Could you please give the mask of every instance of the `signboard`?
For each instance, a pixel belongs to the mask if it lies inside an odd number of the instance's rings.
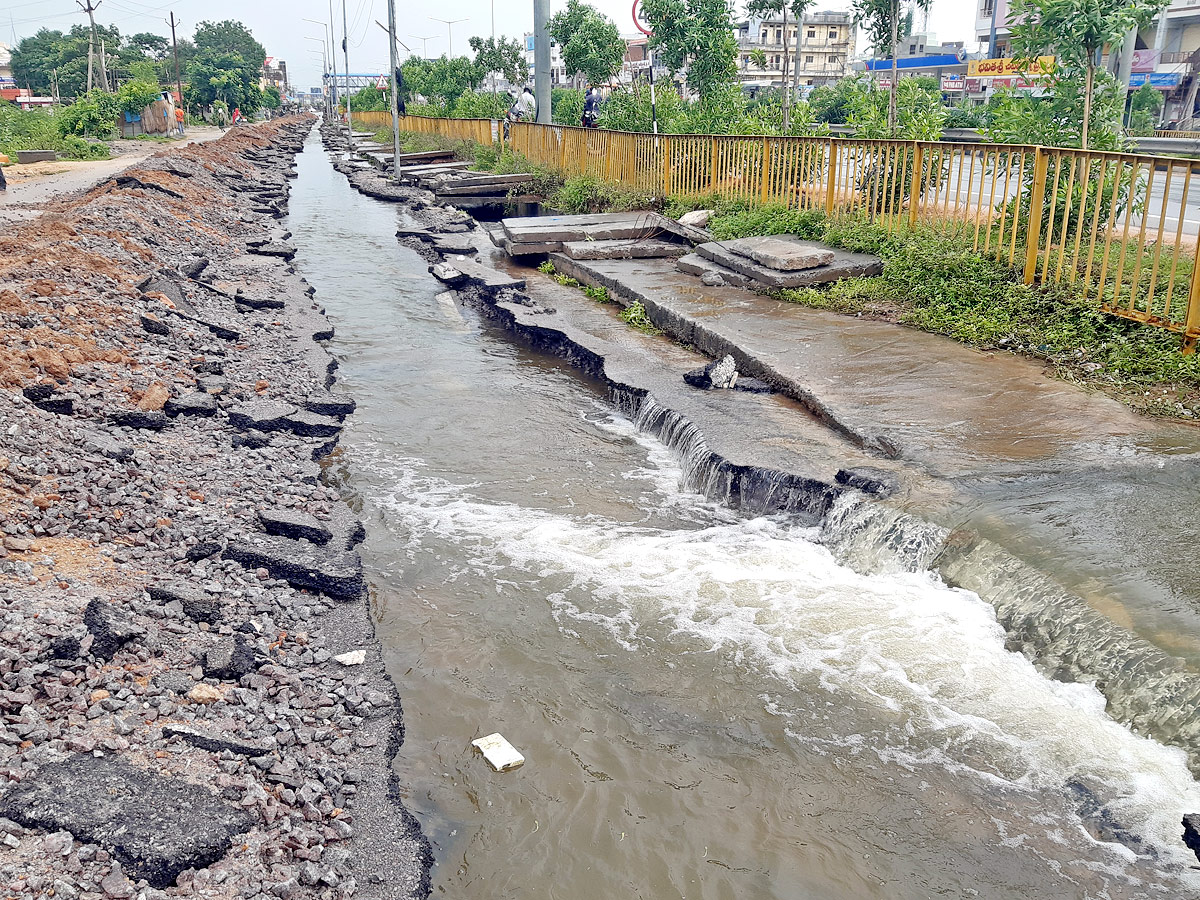
[[[1130,88],[1137,88],[1149,83],[1155,89],[1169,90],[1180,86],[1182,78],[1181,72],[1171,72],[1169,73],[1135,73],[1130,76]]]
[[[648,36],[653,36],[653,31],[649,24],[643,17],[641,0],[634,0],[632,11],[633,20],[636,28],[644,34]]]
[[[972,76],[1007,76],[1028,74],[1032,75],[1045,74],[1054,69],[1055,60],[1054,56],[1042,56],[1028,62],[1023,67],[1018,60],[1011,58],[1004,58],[977,60],[968,61],[967,75]]]
[[[941,80],[941,90],[944,92],[960,92],[965,89],[966,81],[960,77],[956,77],[944,76]]]
[[[1159,51],[1152,49],[1143,49],[1139,50],[1134,50],[1133,55],[1132,67],[1131,71],[1137,73],[1146,73],[1153,72],[1157,65],[1159,57]]]

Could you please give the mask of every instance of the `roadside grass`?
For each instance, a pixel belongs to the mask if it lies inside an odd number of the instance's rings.
[[[922,227],[893,231],[864,221],[826,218],[822,213],[767,206],[752,208],[731,204],[719,207],[708,227],[718,240],[765,234],[789,233],[851,251],[877,254],[886,264],[879,277],[846,279],[828,287],[776,291],[778,299],[840,313],[888,320],[946,336],[984,350],[1004,349],[1043,360],[1064,379],[1110,393],[1147,415],[1200,419],[1200,355],[1183,356],[1180,335],[1100,312],[1094,299],[1085,299],[1069,285],[1025,286],[1014,269],[972,249],[972,243]]]
[[[557,272],[553,262],[548,260],[537,266],[538,271],[550,276],[561,286],[579,288],[586,296],[602,305],[610,304],[619,305],[609,294],[605,287],[585,285],[573,277]],[[654,336],[663,335],[665,332],[654,325],[641,302],[634,301],[617,313],[618,317],[630,327],[643,333]]]
[[[66,160],[93,160],[108,159],[110,155],[107,145],[101,142],[93,141],[74,135],[62,135],[55,118],[42,110],[22,110],[12,104],[0,103],[0,153],[10,156],[12,162],[16,163],[16,150],[55,150],[60,158]]]

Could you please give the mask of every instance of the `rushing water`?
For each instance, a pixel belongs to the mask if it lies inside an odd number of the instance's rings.
[[[370,535],[365,546],[379,633],[405,706],[406,741],[396,763],[407,801],[435,847],[434,893],[457,898],[681,898],[1136,897],[1193,895],[1200,880],[1178,838],[1180,814],[1200,808],[1200,793],[1183,752],[1137,736],[1107,716],[1103,697],[1090,686],[1050,681],[1007,645],[992,608],[970,593],[949,589],[926,571],[857,572],[839,564],[815,531],[781,517],[740,517],[687,490],[688,464],[606,405],[603,393],[560,361],[528,351],[441,292],[418,257],[394,242],[397,210],[353,193],[313,142],[302,156],[290,207],[301,269],[336,323],[341,383],[360,403],[331,466],[360,499]],[[499,730],[528,757],[520,771],[496,775],[472,752],[471,739]]]

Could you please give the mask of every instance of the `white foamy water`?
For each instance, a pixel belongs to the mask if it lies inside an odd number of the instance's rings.
[[[776,518],[737,519],[725,511],[706,526],[676,531],[619,523],[595,516],[572,517],[479,499],[468,489],[423,475],[418,460],[363,460],[391,489],[373,498],[396,533],[408,533],[415,545],[431,537],[460,546],[467,567],[494,577],[535,579],[554,587],[548,597],[564,630],[600,625],[627,651],[672,654],[679,640],[723,654],[779,688],[824,693],[824,706],[850,706],[876,721],[873,735],[816,733],[802,723],[788,731],[797,739],[847,753],[873,752],[883,761],[910,769],[933,765],[976,777],[1006,791],[1070,793],[1072,783],[1086,784],[1106,820],[1132,835],[1171,869],[1195,863],[1179,840],[1181,815],[1200,808],[1200,787],[1189,773],[1184,752],[1138,736],[1106,715],[1104,697],[1089,685],[1056,683],[1042,676],[1025,657],[1005,650],[1005,635],[990,606],[971,593],[949,588],[928,572],[861,575],[838,563],[809,530]],[[701,498],[679,490],[680,469],[660,444],[638,435],[647,452],[647,467],[630,474],[648,480],[658,498],[695,506],[696,522],[714,509]],[[764,712],[787,717],[795,715],[765,687]],[[614,418],[610,428],[633,438],[632,425]],[[1113,844],[1116,858],[1131,852]]]

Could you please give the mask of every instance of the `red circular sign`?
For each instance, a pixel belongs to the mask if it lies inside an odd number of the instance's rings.
[[[640,15],[640,9],[642,0],[634,0],[632,11],[633,20],[636,28],[647,36],[653,36],[653,31],[645,26],[642,21]]]

